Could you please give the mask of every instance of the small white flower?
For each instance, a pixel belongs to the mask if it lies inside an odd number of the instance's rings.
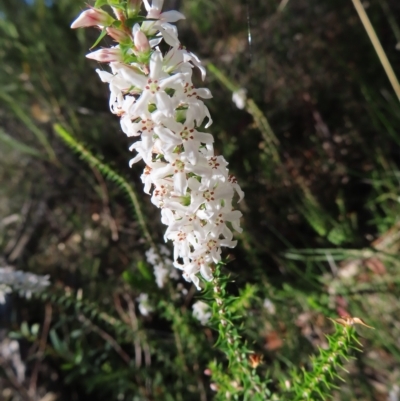
[[[140,312],[142,316],[147,316],[153,312],[154,310],[150,303],[149,304],[148,294],[144,293],[141,293],[137,299],[139,303],[138,306],[139,312]]]
[[[169,117],[173,115],[173,104],[171,98],[165,91],[167,89],[177,89],[182,81],[181,73],[170,76],[162,71],[162,56],[161,52],[156,50],[153,53],[150,60],[149,71],[150,71],[148,76],[141,75],[133,69],[126,67],[120,68],[120,72],[124,80],[128,82],[137,90],[141,91],[140,95],[129,111],[132,118],[138,118],[144,116],[151,117],[148,107],[149,103],[153,103],[157,105],[157,110]]]
[[[6,300],[7,293],[8,294],[12,292],[12,288],[6,284],[0,283],[0,304],[5,304]]]
[[[188,181],[188,185],[191,191],[191,204],[195,205],[196,208],[201,205],[204,205],[205,208],[210,211],[218,211],[223,205],[226,201],[232,199],[233,195],[233,188],[229,183],[216,180],[209,180],[202,178],[200,182],[197,179],[191,178]]]
[[[152,4],[151,6],[147,0],[144,0],[145,7],[147,11],[147,18],[152,19],[157,21],[146,21],[143,23],[141,28],[147,35],[152,36],[158,31],[161,37],[159,41],[155,40],[151,41],[151,47],[156,46],[161,41],[162,37],[169,46],[176,46],[179,44],[178,35],[176,27],[170,24],[170,22],[175,22],[181,19],[185,19],[184,15],[179,12],[174,10],[165,12],[161,12],[164,0],[153,0]]]
[[[159,258],[157,252],[156,254],[156,250],[154,248],[150,248],[145,254],[146,255],[146,259],[149,264],[154,265],[157,263],[158,263]]]
[[[153,266],[153,271],[156,279],[156,283],[159,288],[163,288],[169,278],[177,279],[179,278],[176,273],[176,269],[174,269],[173,262],[169,259],[170,253],[169,249],[163,245],[159,246],[160,255],[162,255],[162,260],[154,248],[150,248],[146,253],[146,258],[147,262]]]
[[[168,269],[165,268],[163,264],[157,264],[159,265],[154,265],[154,274],[156,279],[156,283],[158,287],[159,288],[163,288],[165,284],[168,279],[169,273]]]
[[[400,389],[399,385],[395,384],[394,384],[391,389],[388,396],[388,401],[399,401],[400,395]]]
[[[276,308],[274,304],[270,299],[266,298],[263,302],[263,307],[272,315],[274,315],[276,312]]]
[[[182,145],[184,149],[185,155],[190,163],[194,165],[197,163],[199,155],[199,148],[201,144],[210,144],[214,142],[214,137],[210,134],[196,131],[193,123],[189,124],[182,124],[177,122],[172,119],[166,119],[163,126],[159,126],[155,128],[155,132],[163,142],[164,146],[163,150],[168,154],[172,150],[178,145]]]
[[[161,12],[163,6],[164,0],[153,0],[151,6],[147,0],[143,0],[147,12],[147,18],[156,19],[167,22],[176,22],[181,19],[185,19],[184,15],[177,11],[173,11]]]
[[[244,109],[246,105],[247,97],[247,90],[243,88],[240,89],[233,93],[232,97],[232,101],[235,103],[236,107],[240,109]]]
[[[210,319],[212,315],[210,307],[205,303],[201,301],[198,301],[193,304],[193,316],[198,320],[199,320],[202,325],[206,325],[207,323]]]

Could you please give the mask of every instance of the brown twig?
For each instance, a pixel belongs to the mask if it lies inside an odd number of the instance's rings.
[[[138,331],[138,322],[137,317],[135,311],[135,306],[133,301],[130,296],[126,293],[123,296],[128,306],[128,312],[130,319],[130,323],[133,331]],[[135,361],[136,367],[140,367],[142,363],[142,351],[141,347],[140,338],[137,336],[135,336],[134,344],[135,348]]]
[[[33,397],[30,396],[28,392],[22,384],[18,381],[12,368],[9,366],[8,361],[4,360],[4,358],[0,358],[0,364],[4,373],[6,377],[10,383],[18,392],[22,399],[26,401],[33,401]]]
[[[52,307],[50,303],[47,303],[45,307],[45,315],[43,323],[43,327],[41,337],[39,343],[39,347],[37,353],[37,359],[34,367],[32,373],[30,380],[29,388],[28,392],[30,396],[34,398],[36,394],[37,382],[40,365],[43,359],[47,343],[47,339],[50,328],[52,317]]]
[[[130,317],[128,315],[124,310],[122,306],[120,298],[118,294],[114,294],[113,298],[114,300],[114,305],[116,309],[116,310],[120,317],[127,325],[131,325]]]
[[[90,166],[97,180],[100,185],[102,195],[102,199],[104,212],[107,217],[107,219],[110,229],[111,233],[111,237],[113,241],[117,241],[119,237],[117,224],[115,220],[112,216],[111,211],[109,205],[109,198],[108,193],[107,186],[103,177],[96,167]]]
[[[95,325],[88,319],[84,316],[83,315],[79,315],[78,320],[85,324],[87,324],[92,331],[100,335],[104,340],[110,344],[121,358],[129,365],[131,361],[130,357],[122,348],[112,336],[97,326]]]

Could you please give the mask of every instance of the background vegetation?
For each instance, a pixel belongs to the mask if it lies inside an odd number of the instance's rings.
[[[233,294],[241,294],[244,336],[253,350],[264,357],[259,371],[268,378],[270,391],[282,392],[292,367],[310,367],[310,355],[327,346],[325,335],[335,330],[327,318],[348,313],[363,319],[376,330],[357,328],[364,353],[355,352],[331,397],[338,400],[398,400],[400,396],[399,252],[400,240],[399,148],[400,140],[400,106],[350,0],[263,0],[189,0],[166,2],[165,9],[179,9],[188,18],[178,24],[181,42],[204,61],[218,67],[210,70],[205,84],[215,95],[208,103],[214,122],[211,131],[216,136],[216,150],[225,156],[247,196],[241,204],[244,231],[226,269],[236,281],[227,288]],[[0,250],[3,262],[19,269],[51,276],[52,287],[28,301],[11,294],[1,309],[2,346],[7,348],[7,337],[18,338],[26,375],[21,381],[11,363],[1,351],[0,400],[211,400],[214,395],[204,371],[213,359],[224,364],[224,356],[214,346],[217,334],[193,318],[191,306],[200,294],[182,279],[158,290],[144,254],[149,248],[130,204],[120,187],[105,180],[97,167],[90,167],[75,155],[54,132],[54,123],[60,124],[123,177],[135,188],[148,229],[157,244],[163,243],[159,212],[142,192],[140,178],[141,165],[128,169],[128,141],[108,109],[108,89],[93,70],[99,65],[84,58],[98,33],[94,30],[69,30],[69,25],[85,6],[80,0],[3,0],[0,6]],[[366,9],[394,68],[400,63],[400,4],[394,0],[369,0]],[[235,107],[229,85],[244,88],[270,123],[261,129],[257,117]],[[145,292],[155,312],[142,317],[136,299]]]

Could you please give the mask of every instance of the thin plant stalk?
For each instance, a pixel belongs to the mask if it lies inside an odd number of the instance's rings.
[[[272,158],[275,163],[279,163],[280,159],[277,147],[280,144],[268,120],[264,114],[257,105],[252,98],[247,98],[246,101],[245,110],[252,116],[257,127],[261,133],[264,140],[267,145],[265,149],[270,154]],[[239,87],[232,83],[230,79],[224,75],[222,71],[213,64],[208,62],[207,66],[208,70],[229,90],[234,93],[240,89]]]
[[[398,98],[400,101],[400,84],[381,44],[367,14],[360,0],[352,0],[361,21],[375,50],[381,63],[392,86],[392,87]]]

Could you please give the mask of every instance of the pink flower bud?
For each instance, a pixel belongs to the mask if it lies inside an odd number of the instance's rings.
[[[86,55],[87,58],[95,60],[101,62],[122,62],[123,60],[123,55],[120,49],[118,48],[114,48],[110,49],[106,48],[105,49],[101,49],[93,52]]]
[[[115,7],[112,7],[112,9],[116,17],[119,21],[125,21],[126,18],[125,15],[124,11],[119,8]]]
[[[134,43],[136,48],[140,53],[144,53],[150,51],[150,45],[146,35],[141,31],[139,29],[134,35]]]
[[[108,26],[112,24],[114,20],[109,14],[104,11],[100,9],[94,8],[90,8],[80,14],[76,20],[70,25],[72,29],[83,27],[88,27],[97,25],[102,26]]]
[[[112,37],[116,42],[121,43],[127,43],[131,42],[131,37],[125,32],[119,29],[112,27],[107,27],[106,30],[108,35]]]

